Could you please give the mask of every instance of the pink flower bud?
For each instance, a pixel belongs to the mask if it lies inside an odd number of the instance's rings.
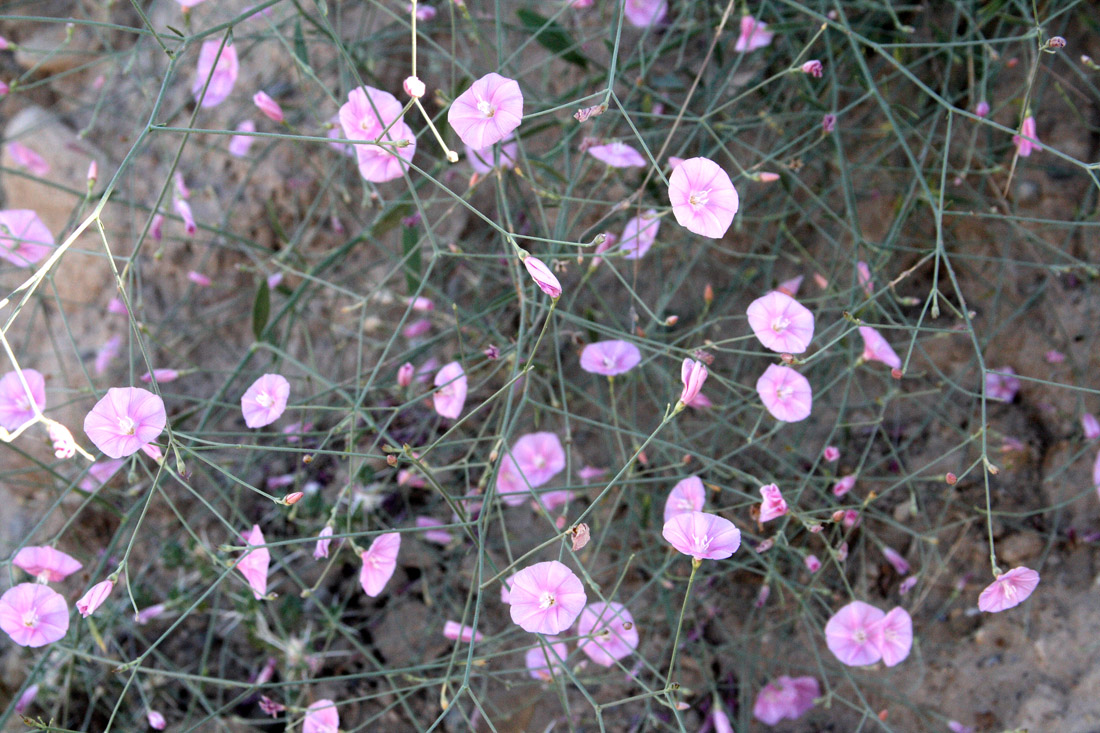
[[[823,456],[826,461],[830,463],[836,462],[840,456],[840,452],[838,448],[834,446],[827,446],[824,451]]]
[[[975,114],[979,117],[984,118],[989,114],[990,110],[990,106],[987,101],[983,100],[976,105],[975,110]]]
[[[166,721],[164,717],[160,712],[153,710],[149,710],[147,713],[147,719],[150,727],[156,730],[164,730],[166,726]]]
[[[562,289],[560,283],[556,277],[542,261],[532,256],[528,256],[523,261],[526,268],[532,278],[541,290],[546,294],[553,298],[561,297]]]
[[[805,62],[801,67],[801,71],[816,78],[821,78],[823,74],[823,65],[821,61],[815,59]]]
[[[831,133],[835,130],[836,124],[836,116],[832,114],[826,114],[822,119],[822,128],[825,133]]]
[[[949,471],[945,476],[945,482],[949,485],[955,485],[957,482],[957,475]]]
[[[410,363],[407,362],[400,367],[399,368],[397,374],[397,382],[400,387],[407,387],[411,384],[415,371],[414,366]]]
[[[680,402],[687,404],[694,400],[698,395],[707,378],[708,374],[706,367],[702,362],[691,359],[684,359],[682,364],[681,377],[683,385]]]
[[[155,242],[160,242],[162,238],[162,230],[165,217],[159,213],[153,216],[149,231]]]
[[[804,559],[804,564],[810,573],[816,573],[821,567],[821,562],[816,556],[811,554]]]
[[[6,96],[10,92],[10,88],[8,84],[0,79],[0,97]]]
[[[755,608],[761,608],[764,606],[770,595],[770,587],[767,585],[762,585],[759,590],[757,596],[754,602]]]
[[[289,493],[284,498],[284,502],[288,505],[295,505],[304,495],[302,491]]]
[[[89,187],[93,187],[98,179],[98,166],[97,161],[93,159],[89,165],[87,173],[87,182]]]
[[[174,208],[177,214],[183,219],[185,227],[186,234],[190,236],[194,235],[197,231],[197,226],[190,207],[187,201],[182,198],[176,198],[174,201]]]
[[[767,183],[774,182],[780,179],[780,177],[778,173],[767,171],[761,171],[756,176],[756,180]]]
[[[856,475],[848,475],[841,478],[833,487],[832,491],[835,496],[840,497],[845,495],[854,487],[856,479]]]
[[[192,282],[203,287],[208,287],[212,284],[212,280],[207,276],[196,271],[189,271],[187,274],[188,279]]]
[[[404,80],[403,87],[406,94],[413,98],[418,99],[422,98],[426,92],[426,86],[417,76],[409,76]]]
[[[284,120],[284,115],[280,106],[277,102],[264,92],[260,91],[253,96],[253,101],[257,108],[267,117],[277,123],[282,123]]]
[[[76,608],[81,613],[82,617],[86,618],[94,613],[105,601],[113,590],[114,584],[111,580],[104,580],[88,590],[86,594],[76,602]]]

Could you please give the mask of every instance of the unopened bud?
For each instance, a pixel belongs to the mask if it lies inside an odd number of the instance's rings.
[[[712,286],[709,282],[705,285],[703,297],[705,305],[710,306],[714,299],[714,291]]]
[[[98,168],[97,161],[93,159],[89,165],[87,173],[87,178],[88,188],[93,188],[98,178]]]
[[[409,76],[404,80],[403,87],[406,94],[416,99],[423,97],[426,92],[426,86],[417,76]]]
[[[392,467],[397,466],[398,462],[396,455],[391,454],[386,457],[387,464]]]
[[[1052,36],[1047,42],[1047,47],[1051,49],[1060,49],[1065,47],[1067,43],[1066,38],[1059,36]]]
[[[284,497],[284,502],[288,505],[293,505],[297,503],[303,496],[303,492],[299,491],[300,492],[293,492],[289,494]]]
[[[903,376],[902,370],[898,368],[891,368],[891,377],[896,380],[901,380]]]
[[[784,364],[789,365],[793,363],[795,359],[793,355],[788,353],[785,353],[780,355],[781,360]]]
[[[669,315],[665,320],[664,325],[670,327],[675,325],[679,320],[677,315]]]
[[[949,485],[955,485],[957,482],[957,476],[952,472],[948,472],[945,476],[945,482]]]
[[[756,176],[756,181],[767,183],[778,181],[780,178],[779,174],[769,171],[761,171]]]

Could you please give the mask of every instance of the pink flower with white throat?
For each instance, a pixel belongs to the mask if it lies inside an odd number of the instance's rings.
[[[621,239],[619,243],[619,249],[624,252],[623,258],[630,260],[642,258],[654,244],[660,228],[660,220],[654,209],[648,209],[639,216],[631,218],[624,227]]]
[[[753,301],[747,309],[748,321],[755,335],[765,347],[779,353],[800,354],[805,352],[814,334],[814,318],[812,313],[790,296],[775,290]]]
[[[700,391],[708,376],[706,365],[701,361],[685,358],[682,364],[681,377],[683,387],[679,402],[686,406],[698,397]]]
[[[468,387],[467,378],[460,364],[455,360],[443,366],[437,373],[434,379],[434,385],[438,388],[432,395],[435,410],[440,416],[451,419],[456,419],[460,416],[466,399]]]
[[[528,632],[544,634],[557,634],[569,628],[580,614],[586,603],[587,599],[581,580],[566,566],[557,560],[533,564],[521,570],[511,577],[508,599],[512,621]]]
[[[780,490],[776,484],[770,484],[760,488],[760,492],[763,498],[760,513],[759,521],[763,523],[782,516],[786,514],[788,510],[788,506],[786,502],[783,498]]]
[[[270,562],[270,552],[265,546],[258,549],[246,550],[236,567],[247,580],[256,600],[262,600],[266,594],[268,573]],[[266,545],[266,541],[259,526],[254,524],[249,532],[242,536],[246,543],[250,547]]]
[[[23,379],[31,390],[29,395],[19,377],[19,373],[14,371],[6,373],[0,380],[0,427],[12,432],[34,418],[35,414],[32,404],[40,411],[44,410],[46,405],[45,388],[45,379],[41,373],[34,369],[26,368],[22,370]]]
[[[286,408],[291,386],[287,379],[281,375],[270,373],[263,375],[250,385],[241,398],[241,406],[246,425],[250,428],[260,428],[272,424],[282,415]]]
[[[677,223],[692,232],[708,238],[719,239],[724,236],[739,208],[739,196],[727,173],[712,160],[700,156],[683,161],[673,171],[669,179],[669,197]]]
[[[379,534],[373,541],[369,548],[361,554],[362,566],[360,573],[360,583],[365,593],[371,597],[378,597],[395,572],[397,557],[400,549],[401,539],[400,533],[394,532]]]
[[[879,647],[880,635],[879,623],[886,615],[882,610],[861,601],[854,601],[839,609],[830,619],[824,629],[828,647],[840,662],[850,666],[863,666],[872,664],[882,659],[882,653]]]
[[[67,631],[69,624],[69,609],[63,596],[45,585],[34,583],[23,583],[13,586],[0,597],[0,629],[7,633],[16,644],[27,647],[37,648],[61,639]]]
[[[981,592],[978,603],[979,609],[984,612],[995,613],[1015,607],[1027,599],[1033,593],[1040,581],[1040,575],[1035,571],[1025,567],[1018,567],[1002,574]]]
[[[625,373],[639,364],[641,360],[641,354],[637,347],[628,342],[620,340],[610,340],[590,343],[582,350],[580,361],[581,368],[588,372],[608,376],[614,376]]]
[[[28,546],[20,549],[12,560],[12,564],[22,569],[36,578],[41,582],[59,582],[82,568],[82,564],[71,556],[50,546]]]
[[[6,260],[20,267],[33,265],[45,257],[55,247],[55,240],[49,230],[34,211],[22,209],[0,211],[0,259]]]
[[[770,414],[778,420],[785,422],[798,422],[809,416],[812,409],[812,390],[807,379],[789,366],[771,364],[757,381],[756,388],[763,404]]]
[[[520,125],[523,115],[523,96],[517,81],[490,72],[476,81],[455,99],[448,111],[448,122],[465,144],[476,150],[481,150],[502,140]]]
[[[663,520],[666,523],[676,515],[686,513],[701,512],[705,502],[705,488],[699,476],[690,476],[679,481],[670,492],[666,500],[664,509]]]
[[[631,146],[621,142],[614,142],[609,144],[593,146],[587,149],[587,153],[598,160],[612,167],[618,168],[641,167],[646,166],[646,161],[638,151]]]
[[[718,560],[728,558],[739,548],[741,540],[740,531],[729,521],[717,515],[703,512],[694,511],[674,515],[665,524],[662,530],[662,536],[678,551],[692,557],[695,562],[705,559]]]
[[[793,678],[786,676],[780,676],[763,687],[757,697],[753,707],[753,716],[767,725],[772,726],[779,724],[784,719],[795,720],[813,708],[815,699],[821,696],[819,684],[814,677],[803,677]]]
[[[391,93],[369,86],[352,89],[348,94],[348,101],[339,109],[339,122],[347,139],[372,143],[350,145],[357,159],[360,175],[367,181],[380,183],[400,178],[415,154],[416,140],[411,128],[403,121],[403,107]],[[408,144],[398,144],[405,140]]]
[[[159,437],[166,425],[166,413],[164,404],[160,397],[140,387],[110,388],[104,397],[89,412],[84,421],[84,430],[93,444],[111,458],[117,459],[132,455]]]
[[[633,653],[639,645],[639,633],[633,617],[623,604],[616,602],[594,602],[585,607],[578,622],[578,637],[577,648],[584,653],[594,662],[602,666],[609,667]]]

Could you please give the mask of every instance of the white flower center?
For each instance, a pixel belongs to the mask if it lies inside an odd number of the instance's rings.
[[[256,398],[256,402],[262,407],[266,408],[270,408],[274,403],[274,398],[266,392],[262,391]]]
[[[16,403],[17,410],[21,412],[26,412],[31,410],[30,403],[24,392],[20,397],[17,398]]]
[[[136,425],[133,419],[128,416],[123,416],[119,418],[118,424],[121,433],[125,435],[134,435],[136,430]]]
[[[700,536],[692,532],[692,545],[700,552],[706,551],[713,539],[705,534]]]
[[[605,368],[609,369],[615,366],[615,361],[613,357],[609,356],[604,356],[602,362]]]
[[[39,617],[37,611],[34,609],[30,609],[23,613],[22,620],[22,624],[27,628],[36,628],[39,623]]]
[[[708,203],[709,197],[709,190],[704,190],[700,191],[692,191],[689,197],[689,202],[692,206],[699,207],[704,206]]]
[[[861,629],[857,629],[853,634],[853,640],[858,644],[864,644],[867,640],[867,636],[865,630]]]
[[[793,388],[784,385],[776,389],[776,396],[780,401],[784,401],[793,395]]]
[[[556,598],[550,591],[544,591],[540,597],[539,604],[539,608],[544,610],[556,605]]]
[[[791,321],[783,315],[774,320],[771,327],[776,333],[780,333],[790,325]]]
[[[541,455],[536,455],[533,459],[533,464],[536,468],[541,469],[546,465],[546,459]]]
[[[476,106],[479,112],[487,118],[492,118],[495,114],[496,108],[491,103],[486,100],[479,98]]]

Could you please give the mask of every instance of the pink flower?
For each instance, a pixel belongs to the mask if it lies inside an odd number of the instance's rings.
[[[823,75],[823,65],[821,61],[814,59],[803,63],[800,68],[803,73],[810,75],[816,78],[821,78]]]
[[[40,177],[48,174],[50,167],[46,160],[33,150],[19,142],[12,142],[7,145],[7,150],[16,165],[25,168],[34,175]]]
[[[612,167],[618,168],[639,167],[645,167],[646,161],[635,148],[621,142],[614,142],[609,144],[595,146],[588,148],[587,153],[602,162]]]
[[[537,432],[521,436],[514,444],[506,457],[512,459],[530,486],[536,488],[544,485],[565,468],[565,453],[558,436],[551,432]]]
[[[439,415],[446,418],[457,419],[461,413],[466,399],[468,386],[467,379],[461,366],[456,360],[443,366],[435,375],[434,384],[438,389],[432,394],[434,408]]]
[[[632,654],[639,644],[639,634],[631,614],[620,602],[595,602],[586,606],[580,615],[578,626],[578,637],[577,648],[584,653],[595,663],[607,667],[613,666],[615,662]]]
[[[835,483],[832,489],[832,493],[837,497],[841,497],[848,493],[854,487],[856,480],[856,475],[850,474],[843,477]]]
[[[990,111],[990,106],[988,102],[984,100],[979,101],[975,108],[975,115],[982,118],[986,117]]]
[[[717,703],[712,710],[710,716],[714,729],[715,733],[735,733],[731,723],[727,714]]]
[[[575,496],[574,492],[566,490],[559,490],[555,491],[544,492],[538,495],[538,499],[547,511],[553,511],[558,508],[566,505],[574,500]],[[587,525],[580,525],[583,527]],[[580,549],[575,547],[574,549]]]
[[[98,461],[92,464],[88,470],[88,475],[80,484],[81,489],[90,493],[95,491],[108,481],[123,465],[125,461],[119,460],[109,460],[107,461]]]
[[[435,18],[437,14],[437,10],[433,6],[420,3],[416,6],[416,17],[418,21],[426,22]],[[410,3],[407,9],[412,10],[412,4]]]
[[[415,339],[427,333],[431,328],[431,321],[427,319],[418,319],[408,324],[402,331],[403,336],[410,339]]]
[[[68,607],[63,596],[46,586],[38,583],[24,583],[13,586],[0,597],[0,626],[19,646],[40,647],[61,639],[67,631],[69,624]]]
[[[142,382],[149,383],[155,378],[158,383],[165,383],[175,381],[179,376],[178,371],[171,369],[156,369],[151,372],[147,372],[140,377]]]
[[[251,135],[243,134],[231,136],[228,147],[229,153],[235,157],[246,157],[248,154],[254,139]],[[239,123],[236,128],[237,132],[244,133],[254,133],[256,129],[253,120],[247,119]]]
[[[43,375],[35,369],[26,368],[22,370],[23,378],[30,389],[29,397],[17,372],[7,372],[0,380],[0,427],[13,431],[36,416],[31,399],[40,412],[46,407],[45,382]]]
[[[796,277],[779,283],[776,290],[792,298],[796,297],[804,278],[801,275]]]
[[[1081,423],[1085,439],[1091,441],[1100,438],[1100,423],[1095,416],[1090,413],[1083,413],[1081,419]]]
[[[333,529],[330,525],[326,525],[319,534],[313,554],[314,559],[318,559],[327,558],[329,553],[329,548],[331,541],[331,537],[333,534]]]
[[[414,367],[411,363],[407,362],[400,367],[399,368],[397,374],[397,382],[399,387],[408,387],[412,382],[415,371]]]
[[[887,560],[899,575],[906,575],[911,569],[910,565],[903,556],[891,547],[885,546],[882,551]]]
[[[816,555],[810,554],[805,557],[803,562],[805,566],[810,573],[816,573],[822,567],[822,563]]]
[[[693,560],[712,559],[716,560],[728,558],[739,548],[741,539],[740,531],[728,520],[714,514],[694,511],[676,514],[665,522],[661,535],[679,552],[691,556]]]
[[[585,606],[587,599],[581,580],[566,566],[557,560],[533,564],[521,570],[511,577],[511,587],[508,600],[512,621],[529,633],[556,634],[570,627]]]
[[[623,259],[639,259],[645,255],[654,243],[660,227],[660,220],[653,209],[649,209],[639,216],[631,218],[625,225],[619,247],[624,253]]]
[[[429,542],[445,546],[449,544],[453,540],[453,536],[450,532],[433,528],[442,526],[443,522],[431,517],[423,516],[418,516],[415,520],[416,526],[426,530],[423,534],[424,539]]]
[[[263,114],[276,123],[282,123],[285,119],[284,114],[280,106],[276,101],[263,91],[260,91],[253,95],[253,103]]]
[[[895,666],[906,659],[911,649],[913,637],[911,616],[903,609],[896,606],[879,621],[874,635],[884,663],[887,667]]]
[[[1029,115],[1022,122],[1020,135],[1013,135],[1012,140],[1017,149],[1018,155],[1022,157],[1028,157],[1034,151],[1042,150],[1042,148],[1038,141],[1036,126],[1034,117]]]
[[[104,580],[90,588],[76,603],[77,610],[81,613],[82,617],[86,618],[94,613],[105,601],[113,590],[114,584],[111,580]]]
[[[545,647],[540,645],[528,650],[525,656],[525,663],[530,677],[543,681],[553,680],[554,670],[563,668],[569,653],[567,644],[556,641],[555,637],[547,636],[544,641],[551,642]]]
[[[408,76],[403,83],[403,89],[408,96],[419,99],[426,94],[426,85],[417,76]]]
[[[628,342],[620,340],[609,340],[588,344],[582,351],[580,359],[580,367],[587,372],[609,376],[613,376],[625,373],[639,364],[641,360],[641,354],[637,347]]]
[[[821,124],[824,133],[831,133],[835,130],[837,118],[834,114],[828,113],[823,116]]]
[[[698,398],[701,389],[708,375],[707,368],[703,362],[685,358],[682,364],[681,376],[683,387],[679,401],[686,405]]]
[[[239,65],[237,53],[234,45],[228,42],[223,47],[220,39],[212,39],[204,42],[201,48],[197,68],[196,78],[192,86],[192,93],[197,101],[205,108],[215,107],[224,101],[230,95],[239,73]]]
[[[452,640],[459,640],[468,643],[472,640],[478,642],[483,641],[483,633],[475,631],[471,626],[461,625],[458,621],[449,620],[444,623],[443,633],[446,638]]]
[[[782,353],[799,354],[805,352],[813,336],[814,330],[814,318],[812,313],[790,296],[775,290],[753,301],[747,309],[748,322],[755,335],[766,348]]]
[[[465,91],[456,98],[448,111],[448,122],[465,144],[478,151],[501,141],[520,125],[523,115],[523,96],[517,81],[490,72],[476,81]]]
[[[812,408],[812,390],[807,379],[790,367],[772,364],[768,366],[756,383],[757,392],[769,413],[778,420],[785,422],[798,422],[809,416]]]
[[[26,689],[19,698],[14,707],[14,711],[20,715],[24,714],[26,710],[34,700],[39,689],[39,685],[34,684],[26,688]]]
[[[287,379],[281,375],[271,373],[263,375],[252,383],[241,398],[242,413],[248,428],[262,428],[274,422],[282,415],[286,408],[290,390],[290,385]]]
[[[861,666],[873,664],[881,659],[882,653],[879,647],[881,636],[879,622],[887,615],[879,609],[860,601],[853,601],[837,611],[826,624],[825,631],[828,648],[843,663],[850,666]]]
[[[917,576],[907,576],[899,585],[899,594],[904,595],[916,585],[917,581]]]
[[[369,86],[354,89],[348,93],[348,102],[340,107],[339,120],[346,138],[351,140],[392,143],[405,140],[410,143],[402,147],[396,145],[358,144],[353,146],[361,176],[368,181],[379,183],[400,178],[415,154],[416,146],[415,136],[409,126],[403,121],[402,106],[392,94]]]
[[[753,706],[753,716],[770,727],[785,719],[795,720],[813,708],[815,698],[820,697],[820,689],[817,680],[811,676],[794,678],[786,676],[780,676],[762,688]]]
[[[728,175],[711,159],[696,157],[684,161],[674,169],[669,179],[669,196],[677,222],[690,231],[705,237],[719,239],[726,233],[739,207],[739,196]]]
[[[986,392],[988,399],[1001,400],[1007,402],[1013,401],[1020,387],[1020,381],[1014,376],[1015,372],[1011,367],[1005,366],[996,371],[1001,373],[987,372],[985,378]]]
[[[136,613],[134,617],[135,622],[141,625],[148,623],[149,621],[162,615],[166,610],[165,604],[156,604],[145,608]]]
[[[860,326],[859,331],[864,343],[862,358],[866,361],[877,361],[893,368],[901,368],[901,361],[899,357],[887,341],[876,329],[866,326]]]
[[[121,336],[113,336],[101,345],[97,351],[94,363],[94,369],[97,376],[102,374],[106,371],[110,364],[118,355],[121,345]]]
[[[1037,572],[1025,567],[1018,567],[1000,575],[988,586],[980,594],[978,605],[981,611],[995,613],[1015,607],[1027,599],[1033,592],[1039,583],[1040,577]]]
[[[759,521],[763,523],[782,516],[786,514],[788,510],[788,506],[786,502],[783,498],[780,490],[776,484],[770,484],[760,488],[760,492],[763,498],[760,514]]]
[[[498,148],[492,145],[481,149],[476,149],[468,145],[465,148],[467,159],[475,172],[483,175],[488,173],[498,166],[504,168],[513,167],[518,159],[518,144],[508,135]]]
[[[20,549],[12,560],[12,564],[22,569],[44,582],[59,582],[82,568],[82,564],[73,557],[50,546],[31,546]]]
[[[147,710],[147,721],[150,727],[156,730],[164,730],[166,727],[166,721],[163,715],[159,712],[155,710]]]
[[[361,556],[363,564],[360,573],[360,583],[365,593],[371,597],[377,597],[382,591],[394,573],[401,542],[401,534],[396,532],[389,532],[378,535],[372,542],[368,550],[364,551]]]
[[[1056,364],[1063,363],[1066,357],[1063,353],[1056,350],[1050,350],[1045,353],[1044,357],[1047,362],[1051,364]]]
[[[182,198],[176,197],[173,201],[173,207],[176,212],[184,222],[185,232],[188,236],[194,235],[197,231],[197,225],[193,215],[192,210],[188,202]]]
[[[210,277],[202,273],[193,270],[187,272],[187,278],[192,282],[201,287],[208,287],[212,285],[212,281]]]
[[[336,705],[331,699],[320,699],[308,706],[302,727],[302,733],[338,733],[340,721]]]
[[[632,25],[639,28],[643,28],[655,25],[662,22],[666,18],[668,7],[667,0],[625,0],[623,6],[623,12],[626,19]]]
[[[767,25],[755,19],[750,14],[741,17],[740,33],[733,50],[740,52],[745,52],[768,46],[772,42],[774,34],[767,30]]]
[[[265,547],[260,547],[260,549],[246,550],[236,566],[248,581],[256,600],[262,600],[266,592],[270,558],[270,551]],[[254,524],[250,532],[242,535],[249,546],[260,546],[265,545],[265,539],[259,526]]]
[[[0,211],[0,258],[21,267],[33,265],[47,255],[54,247],[55,241],[49,230],[33,210],[18,209]]]
[[[561,297],[562,289],[560,283],[545,263],[538,259],[532,256],[524,258],[523,263],[533,280],[543,292],[553,298]]]
[[[840,452],[838,448],[834,446],[827,446],[824,450],[823,457],[826,462],[832,463],[837,461],[840,456]]]
[[[700,478],[693,475],[679,481],[670,492],[665,503],[663,521],[667,524],[670,519],[677,515],[686,513],[701,512],[705,501],[705,488]]]
[[[104,397],[93,407],[84,420],[84,431],[97,448],[111,458],[117,459],[132,455],[160,436],[166,424],[166,413],[164,404],[160,397],[142,388],[110,388]]]

